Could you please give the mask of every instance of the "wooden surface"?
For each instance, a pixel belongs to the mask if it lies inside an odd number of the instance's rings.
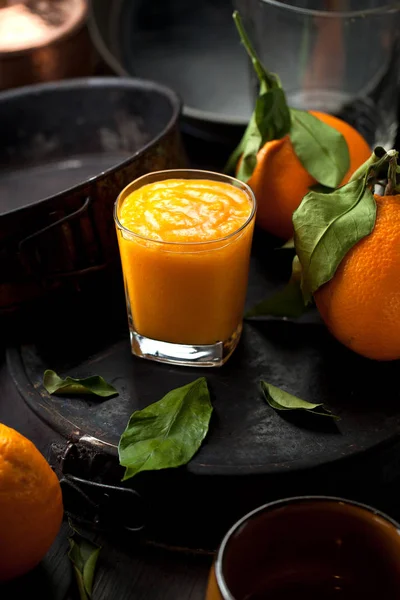
[[[210,557],[200,557],[187,555],[181,556],[162,549],[144,548],[125,548],[117,542],[111,543],[99,537],[96,539],[102,546],[97,569],[93,594],[93,600],[204,600],[209,565],[211,561]],[[13,600],[38,594],[41,600],[74,600],[79,597],[75,584],[74,577],[68,557],[68,536],[70,532],[68,524],[64,523],[57,539],[50,551],[39,567],[26,576],[0,587],[0,596],[2,600]]]
[[[160,548],[137,546],[133,540],[112,539],[99,536],[95,537],[89,532],[93,540],[102,545],[93,593],[93,600],[123,600],[127,599],[144,600],[203,600],[207,583],[207,579],[212,557],[208,555],[200,555],[174,552]],[[67,556],[70,528],[65,521],[56,540],[48,554],[38,568],[26,576],[7,584],[0,585],[0,600],[13,600],[37,594],[42,600],[74,600],[79,598],[70,562]],[[46,430],[15,393],[7,374],[3,356],[0,348],[0,421],[17,429],[37,441],[43,439]]]

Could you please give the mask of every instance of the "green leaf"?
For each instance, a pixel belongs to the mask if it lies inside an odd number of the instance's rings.
[[[326,409],[322,403],[310,403],[290,394],[289,393],[262,380],[260,383],[263,394],[268,404],[274,409],[280,411],[297,410],[309,412],[316,415],[330,417],[336,420],[340,418],[333,414],[327,409]]]
[[[280,250],[293,250],[295,249],[294,242],[294,238],[290,238],[290,239],[286,241],[283,245],[278,248]]]
[[[113,396],[118,395],[118,391],[110,384],[105,381],[102,376],[93,376],[81,379],[75,379],[68,376],[64,379],[60,378],[53,370],[46,370],[43,379],[43,385],[49,394],[64,395],[95,395],[106,398]]]
[[[245,314],[245,318],[261,316],[270,316],[296,318],[301,316],[307,309],[303,297],[301,289],[301,266],[297,256],[295,256],[292,265],[292,274],[290,279],[286,286],[281,290],[257,304]]]
[[[290,108],[292,123],[291,122],[290,138],[296,154],[304,167],[320,184],[333,188],[341,183],[350,166],[350,159],[348,145],[343,135],[338,131],[320,120],[308,112]]]
[[[133,413],[119,443],[119,456],[120,464],[126,468],[123,480],[128,479],[141,471],[154,470],[177,467],[188,463],[200,447],[207,433],[212,412],[210,397],[205,377],[201,377],[188,385],[175,389],[166,394],[162,399],[148,406],[144,409]]]
[[[329,194],[325,193],[309,192],[293,215],[293,221],[295,232],[295,246],[302,268],[302,289],[304,300],[307,304],[316,290],[332,278],[341,261],[350,249],[360,240],[371,233],[375,225],[376,213],[376,205],[372,192],[365,184],[365,178],[351,182]]]
[[[291,121],[290,113],[280,81],[277,75],[268,72],[261,63],[244,29],[239,13],[235,10],[233,17],[241,40],[249,56],[260,84],[259,92],[254,111],[241,141],[230,157],[225,167],[225,173],[233,172],[241,156],[243,157],[237,174],[238,179],[246,182],[250,178],[257,164],[257,154],[267,141],[281,138],[290,131]]]
[[[268,141],[281,138],[288,133],[290,125],[290,117],[287,118],[281,106],[286,106],[286,102],[283,90],[278,87],[274,87],[259,96],[256,102],[255,111],[250,120],[249,125],[245,133],[243,146],[243,157],[237,174],[237,178],[246,182],[251,176],[257,164],[257,153],[264,145]],[[238,151],[234,151],[235,157]],[[233,162],[231,158],[228,164]]]
[[[335,190],[334,189],[334,188],[322,185],[317,183],[309,188],[309,192],[310,191],[321,193],[330,193]]]
[[[245,318],[268,316],[294,318],[300,317],[307,309],[304,303],[300,285],[298,282],[290,280],[286,286],[281,290],[257,304],[245,314]]]
[[[74,570],[81,600],[90,600],[92,596],[93,583],[96,565],[101,548],[100,547],[81,535],[73,528],[73,536],[68,539],[70,547],[68,556],[72,563]]]

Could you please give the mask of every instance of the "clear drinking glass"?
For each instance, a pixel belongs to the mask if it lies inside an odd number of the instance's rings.
[[[200,366],[220,366],[229,358],[240,338],[247,286],[250,255],[256,208],[254,195],[248,186],[232,177],[200,170],[171,170],[150,173],[134,181],[123,190],[116,201],[114,215],[117,231],[125,288],[131,346],[134,355],[166,363]],[[238,229],[226,237],[198,242],[168,242],[149,239],[136,234],[124,227],[119,220],[120,209],[130,193],[147,184],[166,181],[172,179],[202,179],[211,182],[222,182],[236,187],[245,192],[250,204],[250,214],[246,222]]]
[[[400,3],[376,0],[234,0],[261,61],[269,70],[278,74],[286,93],[289,105],[295,108],[328,112],[350,123],[364,136],[371,146],[382,145],[387,148],[392,147],[396,134],[399,97],[399,63]],[[257,90],[256,78],[251,73],[252,85],[255,97]]]
[[[233,526],[222,541],[210,574],[206,600],[334,600],[375,600],[379,598],[387,600],[397,600],[400,596],[400,530],[398,524],[382,513],[368,506],[339,498],[310,496],[284,499],[263,506],[246,515]]]

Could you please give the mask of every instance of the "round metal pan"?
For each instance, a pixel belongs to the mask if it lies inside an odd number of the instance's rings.
[[[186,0],[156,0],[149,2],[142,0],[113,0],[92,0],[90,4],[88,27],[94,45],[107,65],[118,75],[127,76],[148,77],[175,89],[183,101],[184,131],[206,140],[229,140],[237,137],[247,124],[252,111],[251,85],[247,59],[239,42],[232,18],[232,3],[227,0],[207,0],[196,4],[195,10]]]
[[[0,0],[0,89],[7,89],[19,86],[76,77],[91,76],[95,68],[95,55],[87,28],[87,19],[88,5],[87,0],[54,0],[50,2],[39,0],[27,0],[20,2]]]
[[[67,302],[67,292],[73,295],[86,287],[90,288],[104,276],[103,284],[107,283],[107,272],[118,273],[118,253],[112,213],[113,204],[120,190],[133,179],[151,170],[174,168],[186,165],[179,132],[180,101],[174,91],[149,81],[111,77],[95,77],[21,87],[0,94],[0,125],[2,134],[0,149],[0,316],[20,315],[26,310],[37,318],[36,310],[43,307],[43,302],[57,292],[63,302]]]

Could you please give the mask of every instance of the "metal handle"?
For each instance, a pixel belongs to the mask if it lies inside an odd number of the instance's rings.
[[[56,229],[64,226],[87,215],[93,199],[89,196],[87,196],[80,207],[74,211],[21,240],[18,245],[20,259],[25,268],[29,273],[42,279],[47,277],[60,279],[65,278],[72,278],[103,270],[109,266],[110,260],[79,269],[58,270],[54,272],[44,269],[41,260],[38,243],[44,237]],[[65,245],[67,258],[71,253],[70,246],[73,242],[65,236]],[[102,244],[98,244],[99,248]]]
[[[112,486],[87,480],[71,475],[65,475],[60,481],[63,492],[63,496],[66,515],[78,522],[94,526],[100,529],[113,530],[121,529],[130,532],[140,532],[145,526],[144,504],[140,495],[134,489]]]
[[[88,196],[85,200],[82,206],[75,211],[67,215],[45,227],[39,230],[27,237],[20,241],[19,246],[19,251],[23,251],[24,246],[29,243],[36,238],[41,236],[51,230],[65,223],[75,219],[79,217],[88,210],[88,208],[91,202],[91,198]]]
[[[54,471],[58,474],[63,494],[64,512],[74,521],[102,530],[121,531],[132,533],[137,533],[145,528],[147,517],[146,505],[141,495],[131,488],[100,483],[99,478],[115,480],[115,476],[120,477],[120,472],[116,473],[115,468],[119,464],[105,460],[108,467],[100,459],[104,458],[97,448],[83,443],[69,441],[66,446],[55,443],[51,445],[48,460]],[[111,466],[111,472],[106,469]]]

